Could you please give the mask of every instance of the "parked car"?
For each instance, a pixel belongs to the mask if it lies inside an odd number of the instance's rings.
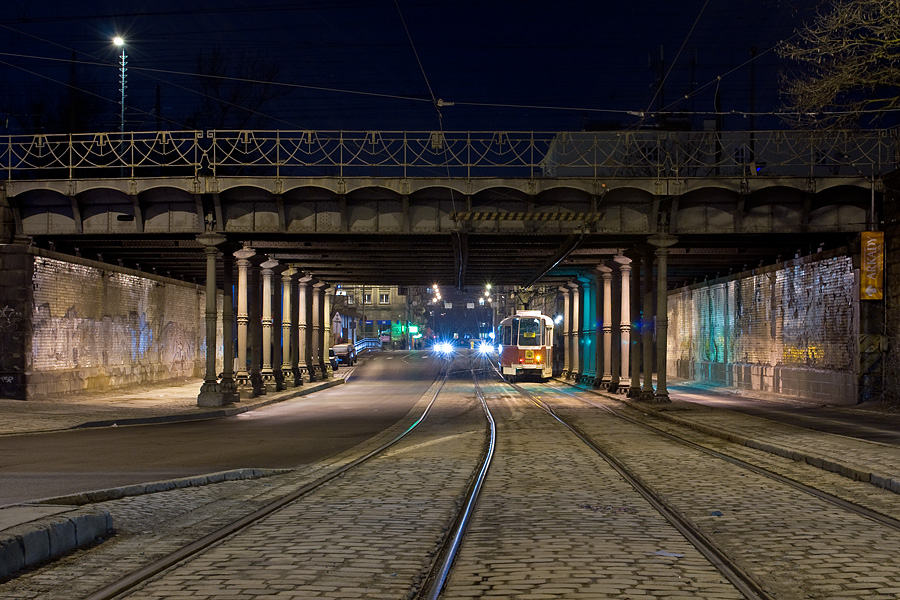
[[[333,348],[329,350],[329,362],[333,370],[338,370],[339,361],[335,353]]]
[[[351,366],[357,361],[357,356],[354,344],[338,344],[331,349],[334,353],[341,364],[345,364]]]

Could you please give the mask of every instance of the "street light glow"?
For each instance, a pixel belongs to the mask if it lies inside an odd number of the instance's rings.
[[[120,101],[120,132],[124,134],[125,126],[125,103],[127,83],[127,56],[125,50],[125,40],[120,36],[114,36],[113,41],[114,46],[121,48],[121,52],[119,65]]]

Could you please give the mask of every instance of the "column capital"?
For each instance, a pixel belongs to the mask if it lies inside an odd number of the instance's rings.
[[[266,271],[270,271],[270,272],[280,264],[279,261],[272,259],[268,259],[260,264],[261,268]]]
[[[678,242],[678,238],[669,234],[658,234],[648,238],[648,243],[659,249],[667,248],[677,243]]]
[[[297,272],[292,265],[287,265],[287,267],[281,272],[281,276],[283,281],[287,281],[291,279]]]
[[[595,271],[604,279],[611,278],[612,274],[612,269],[604,264],[600,264],[595,267]]]
[[[233,255],[237,260],[247,261],[251,258],[256,255],[256,251],[248,246],[243,246],[241,249],[234,252]]]
[[[620,253],[612,258],[612,262],[616,262],[620,269],[627,266],[629,269],[633,259],[629,257],[624,254]]]
[[[204,232],[196,237],[199,243],[208,248],[211,247],[215,247],[226,242],[227,238],[223,235],[212,232]]]

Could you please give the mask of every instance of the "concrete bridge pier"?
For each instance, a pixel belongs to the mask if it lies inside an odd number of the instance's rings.
[[[571,371],[572,319],[571,314],[571,298],[570,289],[566,286],[560,286],[559,289],[563,298],[563,311],[562,334],[563,345],[562,349],[563,353],[563,369],[560,375],[565,379],[569,378]]]
[[[643,271],[643,299],[641,329],[641,343],[643,358],[643,380],[638,399],[652,402],[654,395],[654,391],[652,383],[653,355],[652,334],[653,334],[651,320],[654,313],[654,299],[652,289],[652,276],[653,256],[645,251],[642,255]]]
[[[260,264],[262,280],[262,313],[261,318],[262,340],[262,364],[260,374],[263,385],[267,393],[276,391],[279,387],[272,363],[273,335],[273,290],[272,281],[274,269],[280,265],[277,260],[268,260]]]
[[[612,269],[605,265],[601,265],[597,267],[602,282],[602,308],[601,327],[598,327],[598,346],[602,346],[602,371],[598,366],[598,374],[602,373],[599,387],[608,390],[612,379],[612,305]]]
[[[310,295],[311,285],[313,278],[307,275],[298,278],[298,311],[299,315],[298,326],[298,370],[307,383],[317,381],[312,356],[312,329],[311,325],[312,305]]]
[[[206,366],[204,382],[199,393],[197,402],[198,406],[221,406],[225,404],[225,398],[218,380],[216,369],[217,308],[216,261],[219,251],[218,246],[226,241],[224,236],[208,232],[201,235],[196,239],[204,246],[206,258],[206,292],[205,296],[206,304],[205,316],[206,330]]]
[[[610,386],[609,391],[616,393],[628,390],[631,384],[631,334],[632,330],[630,277],[632,268],[630,259],[620,253],[612,260],[618,265],[620,289],[619,304],[619,344],[614,355],[619,356],[619,375],[614,385]]]
[[[639,398],[641,393],[642,322],[644,318],[641,305],[642,276],[641,263],[642,256],[635,252],[625,256],[630,259],[632,264],[629,299],[630,325],[629,347],[630,381],[626,394],[630,398]]]
[[[652,400],[657,403],[668,402],[670,401],[667,389],[667,344],[668,340],[667,279],[667,266],[668,248],[677,242],[677,238],[671,235],[661,234],[650,238],[649,242],[656,247],[655,253],[657,264],[657,310],[656,325],[657,349],[656,353],[657,367],[657,388]]]
[[[580,294],[580,303],[582,307],[580,319],[582,357],[580,361],[582,367],[578,382],[583,384],[592,386],[599,377],[599,372],[597,368],[597,355],[599,351],[599,346],[596,342],[597,332],[597,308],[598,286],[595,278],[589,276],[584,279],[575,280],[579,285],[576,293]]]
[[[234,253],[238,268],[237,303],[237,369],[234,377],[237,390],[241,398],[250,398],[252,389],[249,375],[247,358],[249,325],[250,321],[248,297],[248,275],[250,264],[250,259],[257,253],[252,249],[246,246]]]
[[[297,368],[296,337],[294,333],[296,329],[296,312],[294,308],[295,303],[293,299],[295,287],[294,278],[296,271],[292,266],[288,266],[281,274],[282,288],[281,319],[281,368],[283,389],[302,385],[302,381],[299,377]]]
[[[571,353],[569,378],[579,382],[582,371],[581,356],[581,338],[583,322],[581,305],[580,285],[577,281],[567,283],[571,300],[570,310],[571,314],[570,326],[571,328]]]

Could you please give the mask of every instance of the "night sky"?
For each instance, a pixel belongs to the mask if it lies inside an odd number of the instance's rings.
[[[5,133],[118,130],[119,123],[117,50],[110,41],[117,34],[125,37],[128,59],[127,128],[133,131],[222,128],[346,130],[560,130],[605,129],[658,125],[656,118],[638,116],[651,110],[686,111],[682,121],[697,130],[714,110],[717,89],[723,111],[771,113],[779,109],[778,78],[784,64],[772,48],[812,16],[810,0],[708,0],[624,2],[554,0],[538,1],[325,0],[301,2],[200,1],[78,2],[7,0],[0,16],[0,107]],[[749,129],[749,117],[729,114],[724,120],[726,129]],[[756,128],[783,127],[777,118],[759,115]],[[666,74],[663,97],[656,93],[659,73]],[[750,62],[752,47],[757,48],[757,60]],[[64,106],[79,106],[71,115]],[[447,104],[438,110],[435,98]]]

